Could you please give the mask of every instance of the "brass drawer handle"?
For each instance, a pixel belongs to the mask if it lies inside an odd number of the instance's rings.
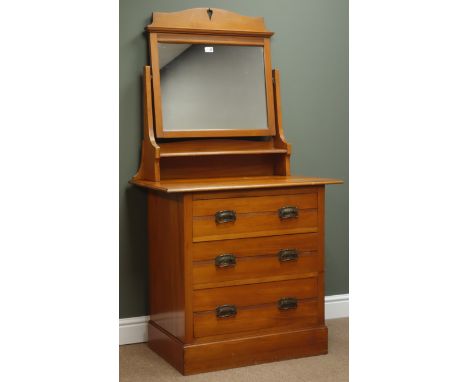
[[[234,222],[236,219],[236,212],[232,210],[222,210],[224,211],[219,211],[215,213],[215,217],[216,223],[220,224],[223,223]]]
[[[215,258],[215,266],[218,268],[223,268],[232,267],[236,265],[236,256],[232,254],[221,254]]]
[[[281,310],[285,310],[296,309],[298,304],[297,299],[292,297],[286,297],[278,300],[278,309]]]
[[[237,313],[237,309],[235,305],[221,305],[223,306],[218,306],[216,309],[216,316],[219,318],[227,318],[235,316]]]
[[[298,254],[299,256],[297,249],[281,249],[278,253],[278,257],[280,262],[294,261],[298,259]]]
[[[283,220],[284,219],[297,218],[299,214],[299,210],[297,207],[293,206],[287,206],[280,208],[278,211],[279,218]]]

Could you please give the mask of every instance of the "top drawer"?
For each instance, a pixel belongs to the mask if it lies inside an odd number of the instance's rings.
[[[318,204],[318,199],[316,191],[305,194],[279,195],[200,200],[193,200],[193,238],[194,242],[250,237],[297,233],[317,232],[318,220],[317,208]]]

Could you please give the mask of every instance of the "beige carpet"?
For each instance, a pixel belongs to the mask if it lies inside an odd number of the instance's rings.
[[[120,347],[120,382],[170,382],[174,381],[195,382],[277,382],[293,381],[304,382],[339,382],[348,381],[348,318],[326,321],[329,329],[329,353],[326,355],[290,360],[252,366],[194,375],[184,377],[156,354],[150,350],[146,344],[125,345]]]

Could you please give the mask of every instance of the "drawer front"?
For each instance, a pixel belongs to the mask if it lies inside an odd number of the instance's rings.
[[[296,308],[285,310],[280,310],[277,303],[238,308],[236,314],[230,317],[222,318],[217,317],[216,311],[200,312],[194,314],[194,337],[202,337],[233,333],[237,333],[245,331],[259,330],[275,328],[275,330],[291,330],[314,326],[320,324],[319,311],[319,302],[316,300],[298,300]]]
[[[194,201],[193,212],[193,242],[265,236],[299,233],[318,232],[317,192],[309,194],[283,195],[222,199],[200,200]]]
[[[214,259],[219,255],[228,253],[233,254],[238,258],[242,257],[264,255],[277,255],[281,249],[296,249],[299,253],[317,251],[319,248],[319,233],[307,233],[305,234],[279,235],[275,236],[240,239],[222,240],[207,242],[202,242],[194,243],[192,248],[192,257],[194,261],[203,260],[211,260],[214,264]]]
[[[300,209],[317,209],[318,201],[317,192],[305,194],[279,195],[248,197],[244,197],[226,198],[206,200],[195,200],[193,203],[193,216],[214,216],[216,212],[226,210],[233,210],[239,214],[243,213],[264,212],[277,212],[278,209],[285,206],[294,206]]]
[[[217,224],[211,216],[205,217],[194,217],[193,232],[193,240],[194,242],[230,239],[248,237],[255,237],[297,233],[318,232],[318,221],[317,210],[301,210],[299,218],[284,220],[280,220],[277,213],[273,212],[258,213],[238,214],[236,221],[231,223]]]
[[[220,267],[215,264],[215,260],[209,261],[198,261],[193,263],[193,281],[195,289],[207,288],[224,285],[247,284],[260,282],[268,280],[278,280],[303,276],[310,276],[312,272],[321,272],[323,269],[323,258],[316,252],[298,252],[296,260],[282,259],[277,255],[270,255],[250,257],[241,257],[235,259],[235,264],[224,267]],[[290,256],[287,252],[285,256]]]
[[[193,309],[195,312],[208,311],[213,311],[219,306],[227,304],[232,304],[239,308],[261,304],[276,303],[281,297],[293,297],[297,299],[309,299],[318,297],[318,277],[312,277],[310,278],[255,284],[198,290],[195,290],[193,294]]]

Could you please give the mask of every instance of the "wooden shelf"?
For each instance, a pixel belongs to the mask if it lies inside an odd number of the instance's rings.
[[[199,140],[181,141],[182,142],[159,143],[160,147],[160,157],[204,156],[217,155],[244,155],[267,154],[283,154],[287,153],[287,149],[274,148],[272,140],[266,141],[233,140],[223,139],[212,139],[210,140],[203,140],[203,143]]]

